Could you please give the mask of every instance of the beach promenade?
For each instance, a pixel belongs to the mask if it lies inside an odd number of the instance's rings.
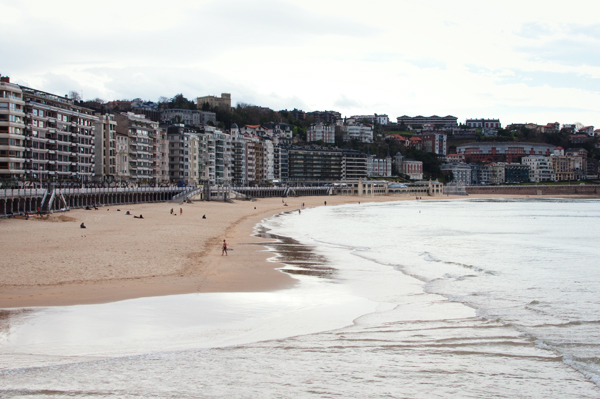
[[[201,292],[246,292],[282,289],[293,285],[295,280],[288,275],[275,270],[279,266],[266,260],[271,256],[260,243],[266,240],[252,235],[253,231],[259,221],[279,213],[289,211],[302,218],[298,211],[304,202],[306,208],[341,204],[409,200],[416,199],[383,196],[375,197],[328,196],[285,198],[286,207],[280,198],[267,198],[256,201],[214,202],[196,202],[189,204],[157,203],[104,207],[94,210],[81,209],[50,215],[47,219],[34,217],[0,220],[0,250],[2,257],[0,264],[0,308],[71,305],[108,302],[141,297]],[[423,197],[423,200],[443,200],[455,198],[496,198],[501,196],[482,195],[466,197]],[[227,240],[229,252],[227,257],[220,255],[223,238]],[[79,228],[83,222],[88,228]],[[143,215],[143,219],[133,217]]]

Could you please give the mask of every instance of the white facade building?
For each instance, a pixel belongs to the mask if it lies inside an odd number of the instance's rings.
[[[201,180],[207,181],[211,184],[227,185],[232,183],[232,137],[216,129],[210,129],[203,134],[199,135],[200,142],[199,146],[200,150],[199,167]]]
[[[536,182],[536,183],[556,180],[551,158],[543,156],[529,156],[521,158],[521,164],[529,166],[530,170],[529,174],[531,182]]]
[[[374,114],[372,115],[355,115],[351,117],[353,119],[358,122],[365,120],[369,121],[369,123],[377,124],[382,125],[388,125],[389,123],[389,119],[388,115],[384,114]]]
[[[361,142],[368,143],[373,142],[373,126],[368,126],[358,123],[353,123],[342,127],[343,136],[343,140],[346,141],[357,140]]]
[[[167,127],[167,136],[169,144],[169,180],[174,183],[184,182],[189,186],[196,186],[200,181],[200,169],[199,165],[200,153],[200,141],[197,132],[191,131],[187,129],[182,125],[175,125]]]

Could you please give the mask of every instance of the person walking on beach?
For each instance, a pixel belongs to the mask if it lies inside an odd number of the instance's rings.
[[[227,245],[226,240],[223,240],[222,251],[222,257],[223,255],[227,256]]]
[[[180,214],[181,216],[183,211],[181,207],[180,209]]]

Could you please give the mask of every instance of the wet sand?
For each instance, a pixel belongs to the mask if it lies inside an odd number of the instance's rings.
[[[108,302],[141,297],[203,292],[251,292],[284,289],[293,285],[296,281],[290,275],[276,270],[281,265],[266,260],[272,256],[261,243],[275,239],[264,234],[252,235],[261,220],[288,210],[301,217],[298,210],[303,202],[306,208],[326,205],[407,200],[415,201],[414,197],[369,197],[332,196],[328,197],[301,197],[283,199],[289,206],[284,206],[281,198],[260,199],[256,201],[214,202],[194,202],[190,204],[159,203],[102,207],[97,210],[73,210],[52,215],[47,219],[16,219],[0,220],[0,252],[2,256],[0,264],[0,308],[12,308],[42,306],[58,306]],[[423,200],[436,200],[478,198],[508,198],[501,195],[423,197]],[[317,275],[333,272],[315,262],[306,272]],[[222,239],[226,239],[229,247],[228,256],[221,256]],[[294,244],[289,256],[294,257]],[[87,229],[78,227],[83,221]],[[144,219],[133,218],[142,214]],[[514,199],[526,196],[509,196]]]

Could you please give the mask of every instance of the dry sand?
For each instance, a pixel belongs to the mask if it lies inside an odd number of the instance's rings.
[[[241,292],[283,289],[296,283],[293,277],[275,270],[282,265],[266,261],[271,256],[261,244],[265,239],[252,236],[255,226],[262,220],[280,212],[297,211],[303,202],[307,208],[317,206],[361,202],[411,200],[415,198],[330,196],[286,198],[287,206],[283,206],[281,198],[260,199],[256,201],[216,202],[195,202],[191,204],[158,203],[101,207],[97,210],[75,210],[55,214],[44,220],[36,218],[0,220],[0,308],[66,305],[107,302],[140,297],[201,292]],[[506,198],[507,196],[478,195],[466,197],[427,197],[423,199],[474,198]],[[227,240],[230,250],[227,257],[221,255],[222,239]],[[88,226],[85,230],[78,227],[83,222]],[[133,216],[141,214],[145,219],[138,219]]]

